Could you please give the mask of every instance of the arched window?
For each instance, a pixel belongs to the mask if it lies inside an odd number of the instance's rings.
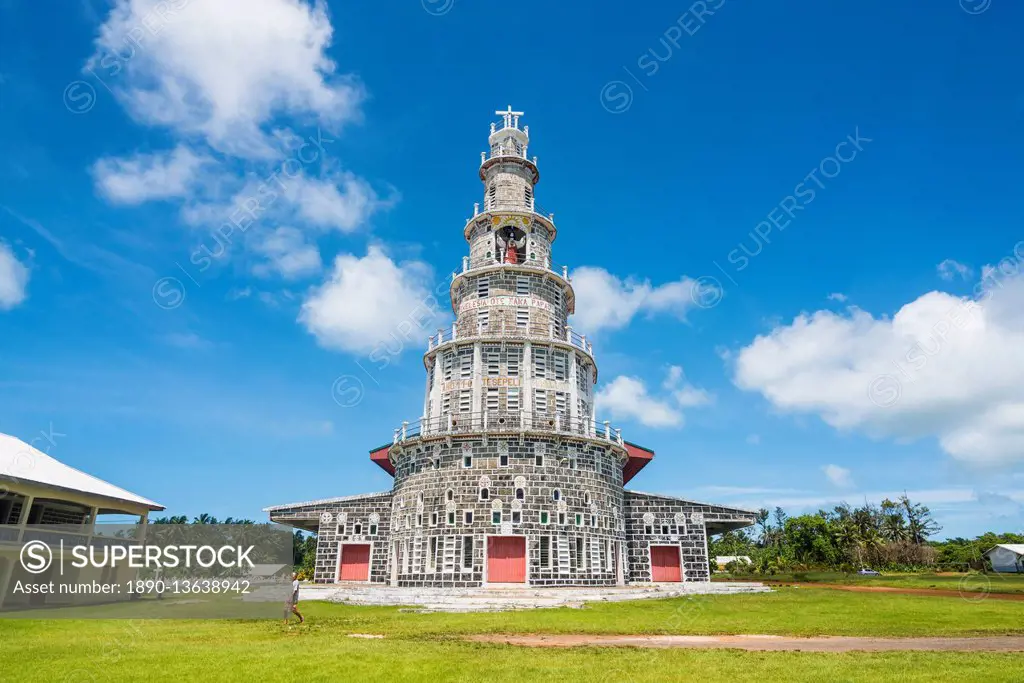
[[[489,488],[483,486],[480,490],[479,499],[482,501],[489,499]]]
[[[515,498],[518,500],[524,500],[525,498],[525,490],[522,488],[517,488],[515,491]]]
[[[588,506],[591,502],[591,496],[589,492],[585,492],[584,495],[584,504]]]
[[[557,501],[561,500],[561,491],[558,489],[554,489],[552,492],[552,497],[553,501],[557,502]]]
[[[450,502],[454,500],[454,493],[453,489],[448,489],[446,492],[446,501]]]

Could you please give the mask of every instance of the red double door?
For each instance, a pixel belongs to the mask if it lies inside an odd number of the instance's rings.
[[[369,580],[370,544],[346,544],[341,547],[339,573],[339,581],[365,581]]]
[[[487,555],[488,568],[487,577],[487,583],[526,583],[526,538],[521,536],[488,536]]]
[[[663,546],[651,545],[650,550],[652,569],[652,582],[682,582],[682,575],[680,561],[680,550],[678,546]]]

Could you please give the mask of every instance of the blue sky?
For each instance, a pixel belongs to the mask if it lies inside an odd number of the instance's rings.
[[[494,111],[509,104],[525,112],[542,177],[535,196],[559,225],[554,259],[573,268],[579,303],[575,328],[594,339],[600,374],[599,412],[658,455],[632,487],[746,506],[784,505],[790,513],[906,492],[931,506],[947,536],[1022,529],[1024,517],[1024,290],[1020,190],[1024,88],[1020,84],[1022,7],[1005,0],[827,3],[596,3],[585,13],[569,3],[521,2],[505,6],[452,0],[314,5],[296,0],[1,2],[0,16],[0,430],[30,440],[45,431],[50,455],[167,505],[170,513],[260,517],[265,505],[388,489],[389,479],[366,455],[423,410],[422,352],[436,323],[412,312],[462,261],[462,226],[482,194],[476,169]],[[245,201],[274,196],[245,220]],[[386,367],[369,356],[386,342]]]

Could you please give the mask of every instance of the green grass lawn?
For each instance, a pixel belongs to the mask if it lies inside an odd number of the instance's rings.
[[[1024,575],[1016,574],[946,574],[924,573],[902,574],[886,574],[876,577],[836,572],[811,571],[760,576],[716,574],[712,580],[775,581],[825,583],[874,586],[884,586],[902,588],[929,588],[969,592],[1024,593]]]
[[[278,621],[84,620],[0,620],[0,676],[3,680],[76,681],[179,681],[184,679],[239,681],[394,680],[509,680],[624,681],[669,680],[844,681],[1021,680],[1020,655],[973,653],[771,653],[617,648],[533,649],[461,642],[460,635],[487,632],[554,633],[744,633],[864,635],[941,635],[1024,634],[1020,605],[1015,602],[857,593],[797,588],[770,594],[715,596],[593,605],[583,609],[536,610],[489,614],[418,614],[387,608],[308,603],[302,605],[308,624],[283,627]],[[386,635],[383,639],[366,640],[347,637],[351,633]]]

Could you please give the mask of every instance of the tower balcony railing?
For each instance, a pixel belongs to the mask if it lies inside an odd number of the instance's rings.
[[[568,344],[593,356],[593,346],[586,336],[577,333],[568,325],[563,331],[552,323],[546,325],[530,324],[522,326],[500,319],[492,322],[463,325],[460,331],[458,323],[454,323],[448,328],[438,328],[437,334],[428,337],[428,352],[443,344],[464,339],[476,339],[488,337],[495,337],[536,341],[549,340]]]
[[[474,257],[464,256],[462,264],[462,274],[473,270],[507,264],[557,274],[565,281],[571,282],[568,266],[552,264],[550,258],[527,258],[521,262],[513,263],[500,260],[494,257]]]
[[[554,224],[554,212],[545,212],[542,207],[537,204],[535,200],[531,199],[523,202],[500,200],[490,200],[486,201],[483,208],[483,212],[500,212],[505,211],[531,213],[546,218],[550,223]],[[474,203],[474,218],[482,213],[480,207],[480,203]]]
[[[403,422],[401,427],[394,430],[394,445],[408,440],[424,437],[482,433],[490,434],[499,433],[540,432],[605,440],[619,446],[625,447],[620,428],[612,427],[609,421],[599,421],[586,418],[574,418],[565,413],[521,410],[517,411],[494,411],[453,413],[427,418],[422,417],[415,422]]]

